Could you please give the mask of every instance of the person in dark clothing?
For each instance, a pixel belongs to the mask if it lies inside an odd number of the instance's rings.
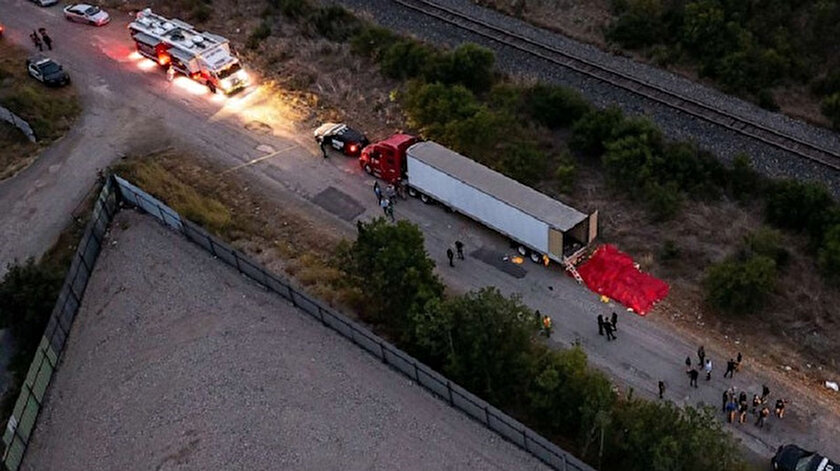
[[[663,399],[664,397],[665,388],[665,384],[664,382],[660,380],[658,383],[659,399]]]
[[[614,335],[614,331],[613,327],[611,323],[605,321],[604,324],[604,328],[606,336],[608,341],[616,339],[616,336]]]
[[[52,40],[50,36],[48,36],[45,29],[41,28],[39,30],[41,34],[42,39],[44,43],[48,48],[50,50],[52,50]]]
[[[784,414],[785,405],[787,401],[785,399],[779,398],[776,403],[775,408],[775,414],[779,419],[783,418]]]
[[[746,397],[744,400],[739,403],[739,410],[738,408],[739,416],[739,423],[743,424],[744,422],[745,424],[748,409],[748,405],[746,399]]]
[[[761,402],[764,403],[769,395],[770,391],[769,387],[767,385],[763,385],[762,387]]]
[[[322,155],[324,159],[328,158],[327,147],[326,141],[322,139],[319,144],[320,149],[322,153]],[[378,186],[378,182],[375,182],[375,185]]]
[[[759,396],[755,393],[753,398],[752,405],[752,413],[755,414],[758,412],[758,408],[761,404],[761,400]]]
[[[726,391],[725,389],[722,395],[722,409],[721,407],[722,412],[725,412],[727,403],[730,401],[731,397],[731,392],[728,388]]]
[[[758,418],[755,424],[757,426],[761,428],[763,428],[764,424],[765,424],[770,412],[768,408],[765,405],[760,411],[758,415]]]
[[[616,312],[612,312],[610,320],[610,322],[612,326],[613,331],[617,331],[617,321],[618,317]]]
[[[705,354],[706,356],[704,346],[701,345],[698,349],[697,353],[699,360],[699,364],[702,368],[703,364],[704,366]]]
[[[456,250],[458,259],[460,260],[464,260],[464,255],[463,251],[464,245],[460,240],[456,240],[455,243]]]
[[[388,199],[388,204],[385,210],[386,215],[389,217],[392,222],[395,222],[394,211],[394,200],[392,199]]]
[[[373,190],[377,198],[379,204],[381,202],[382,198],[383,197],[381,188],[377,181],[374,182]]]
[[[690,382],[690,386],[694,386],[695,388],[699,387],[697,385],[697,381],[699,376],[699,372],[696,368],[692,368],[689,372]]]
[[[733,397],[729,399],[725,406],[725,410],[727,417],[728,422],[731,423],[735,421],[736,413],[738,406]]]
[[[747,394],[745,391],[741,391],[740,395],[739,396],[739,403],[747,404],[748,398],[747,399]]]
[[[736,371],[740,371],[741,364],[743,359],[742,353],[740,352],[738,352],[736,359]]]
[[[454,267],[453,258],[454,260],[454,254],[451,248],[447,248],[446,254],[449,262],[450,267]]]
[[[736,366],[736,362],[734,360],[734,359],[730,359],[727,363],[727,367],[725,372],[723,376],[727,377],[728,374],[731,379],[734,375],[735,370]]]
[[[39,51],[43,51],[43,48],[41,40],[37,33],[34,30],[30,36],[34,44],[36,48],[37,47]]]
[[[687,356],[685,362],[686,367],[686,371],[687,373],[690,371],[692,364],[690,357],[691,356]]]
[[[604,334],[604,320],[603,316],[599,314],[597,317],[599,335],[603,336]]]

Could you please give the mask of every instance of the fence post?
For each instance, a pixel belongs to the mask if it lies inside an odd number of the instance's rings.
[[[415,380],[419,383],[419,371],[416,360],[413,364],[415,372]]]
[[[454,401],[452,389],[451,385],[451,381],[447,380],[447,387],[450,405],[453,406],[454,406]]]
[[[208,241],[208,242],[211,249],[211,253],[215,256],[213,257],[218,257],[218,256],[215,250],[215,245],[212,240],[212,238],[208,235],[206,236]]]
[[[384,362],[382,363],[388,364],[387,359],[385,355],[385,352],[384,347],[381,341],[378,344],[380,348],[381,360]]]
[[[489,427],[490,422],[489,417],[489,410],[487,405],[484,406],[484,407],[486,423]],[[492,427],[491,428],[492,430]]]
[[[327,325],[324,318],[323,309],[319,306],[318,305],[318,310],[320,318],[321,321],[324,326],[328,326]]]

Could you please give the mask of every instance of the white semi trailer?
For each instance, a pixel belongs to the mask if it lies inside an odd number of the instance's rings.
[[[598,234],[598,213],[585,214],[434,142],[424,141],[408,146],[405,152],[405,174],[410,192],[415,193],[425,200],[432,199],[491,228],[507,237],[514,242],[520,254],[528,257],[536,263],[543,263],[549,259],[567,266],[574,263]]]

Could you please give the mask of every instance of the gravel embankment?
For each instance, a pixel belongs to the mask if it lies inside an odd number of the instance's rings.
[[[836,173],[818,164],[802,160],[788,153],[714,125],[696,119],[633,94],[603,83],[501,44],[456,28],[429,17],[404,8],[391,0],[331,0],[359,12],[363,12],[385,26],[431,42],[453,45],[469,41],[493,48],[497,54],[497,61],[501,70],[511,74],[532,77],[548,82],[569,86],[576,89],[598,106],[619,105],[628,113],[647,115],[660,125],[668,136],[675,139],[692,140],[728,161],[738,153],[744,152],[752,157],[756,169],[769,176],[799,178],[820,181],[829,186],[836,195],[840,195],[840,180]],[[812,143],[840,152],[840,142],[835,133],[779,114],[766,111],[752,104],[660,69],[607,53],[597,48],[533,26],[518,20],[475,5],[467,0],[438,0],[439,4],[470,14],[492,24],[503,27],[651,83],[692,97],[697,100]]]
[[[278,296],[268,293],[192,244],[148,218],[125,210],[118,216],[97,266],[69,339],[69,345],[50,390],[22,470],[149,470],[178,469],[269,470],[294,469],[403,470],[474,469],[478,470],[547,469],[540,462],[427,393],[351,343],[302,314]]]

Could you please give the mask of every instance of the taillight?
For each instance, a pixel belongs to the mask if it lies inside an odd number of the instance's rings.
[[[355,153],[357,150],[357,146],[355,145],[351,145],[349,148],[350,153]]]
[[[159,65],[163,66],[169,64],[171,59],[168,55],[162,55],[158,56],[158,61]]]

